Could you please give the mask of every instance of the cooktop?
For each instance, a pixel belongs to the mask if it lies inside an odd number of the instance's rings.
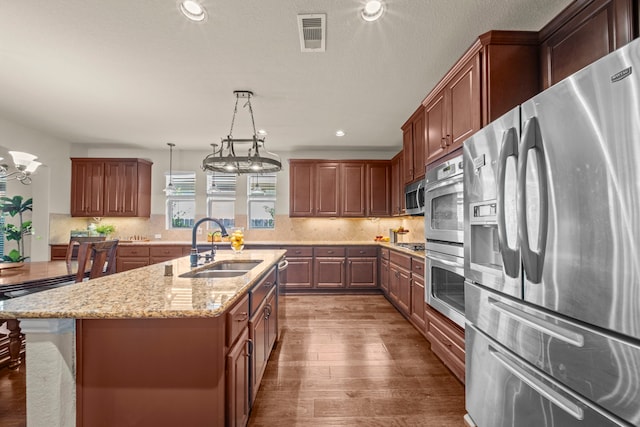
[[[416,251],[424,251],[425,249],[425,244],[423,243],[395,243],[396,246],[399,246],[408,249]]]

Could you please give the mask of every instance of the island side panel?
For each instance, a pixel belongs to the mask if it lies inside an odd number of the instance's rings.
[[[218,317],[198,319],[89,319],[77,320],[77,426],[171,426],[188,425],[225,426],[225,409],[224,358],[226,351],[224,339],[224,320]]]

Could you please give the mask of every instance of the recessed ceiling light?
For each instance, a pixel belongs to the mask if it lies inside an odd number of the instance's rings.
[[[199,22],[205,20],[206,16],[206,11],[202,5],[197,2],[193,0],[185,0],[180,2],[179,3],[179,8],[182,13],[189,19],[193,21]]]
[[[374,21],[380,18],[384,12],[384,6],[382,1],[376,0],[368,0],[365,5],[361,12],[362,18],[367,21]]]
[[[336,134],[337,137],[341,137],[345,135],[345,132],[342,130],[337,130],[335,134]]]

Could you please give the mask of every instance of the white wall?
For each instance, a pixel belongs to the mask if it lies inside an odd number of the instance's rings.
[[[32,261],[41,261],[49,259],[49,213],[68,213],[70,205],[70,178],[71,174],[69,157],[71,144],[65,141],[34,129],[26,127],[6,119],[0,117],[0,144],[2,149],[7,151],[12,150],[28,152],[37,156],[39,161],[43,163],[33,176],[33,182],[31,186],[26,186],[11,181],[8,187],[8,196],[19,194],[26,198],[29,196],[33,198],[33,207],[32,218],[35,234],[27,239],[30,244],[30,256]],[[3,156],[9,165],[12,164],[10,156]],[[16,242],[9,242],[8,247],[13,248]]]

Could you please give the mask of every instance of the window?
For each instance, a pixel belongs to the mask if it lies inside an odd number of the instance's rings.
[[[248,225],[250,229],[275,229],[275,223],[276,185],[276,173],[271,174],[254,174],[248,175],[247,185],[248,217]]]
[[[195,221],[195,172],[173,172],[172,177],[167,173],[165,176],[166,182],[165,186],[172,182],[175,189],[173,194],[167,195],[166,208],[166,229],[173,229],[192,228]]]
[[[207,175],[207,216],[221,220],[225,228],[235,227],[235,211],[236,189],[236,174],[213,173]]]

